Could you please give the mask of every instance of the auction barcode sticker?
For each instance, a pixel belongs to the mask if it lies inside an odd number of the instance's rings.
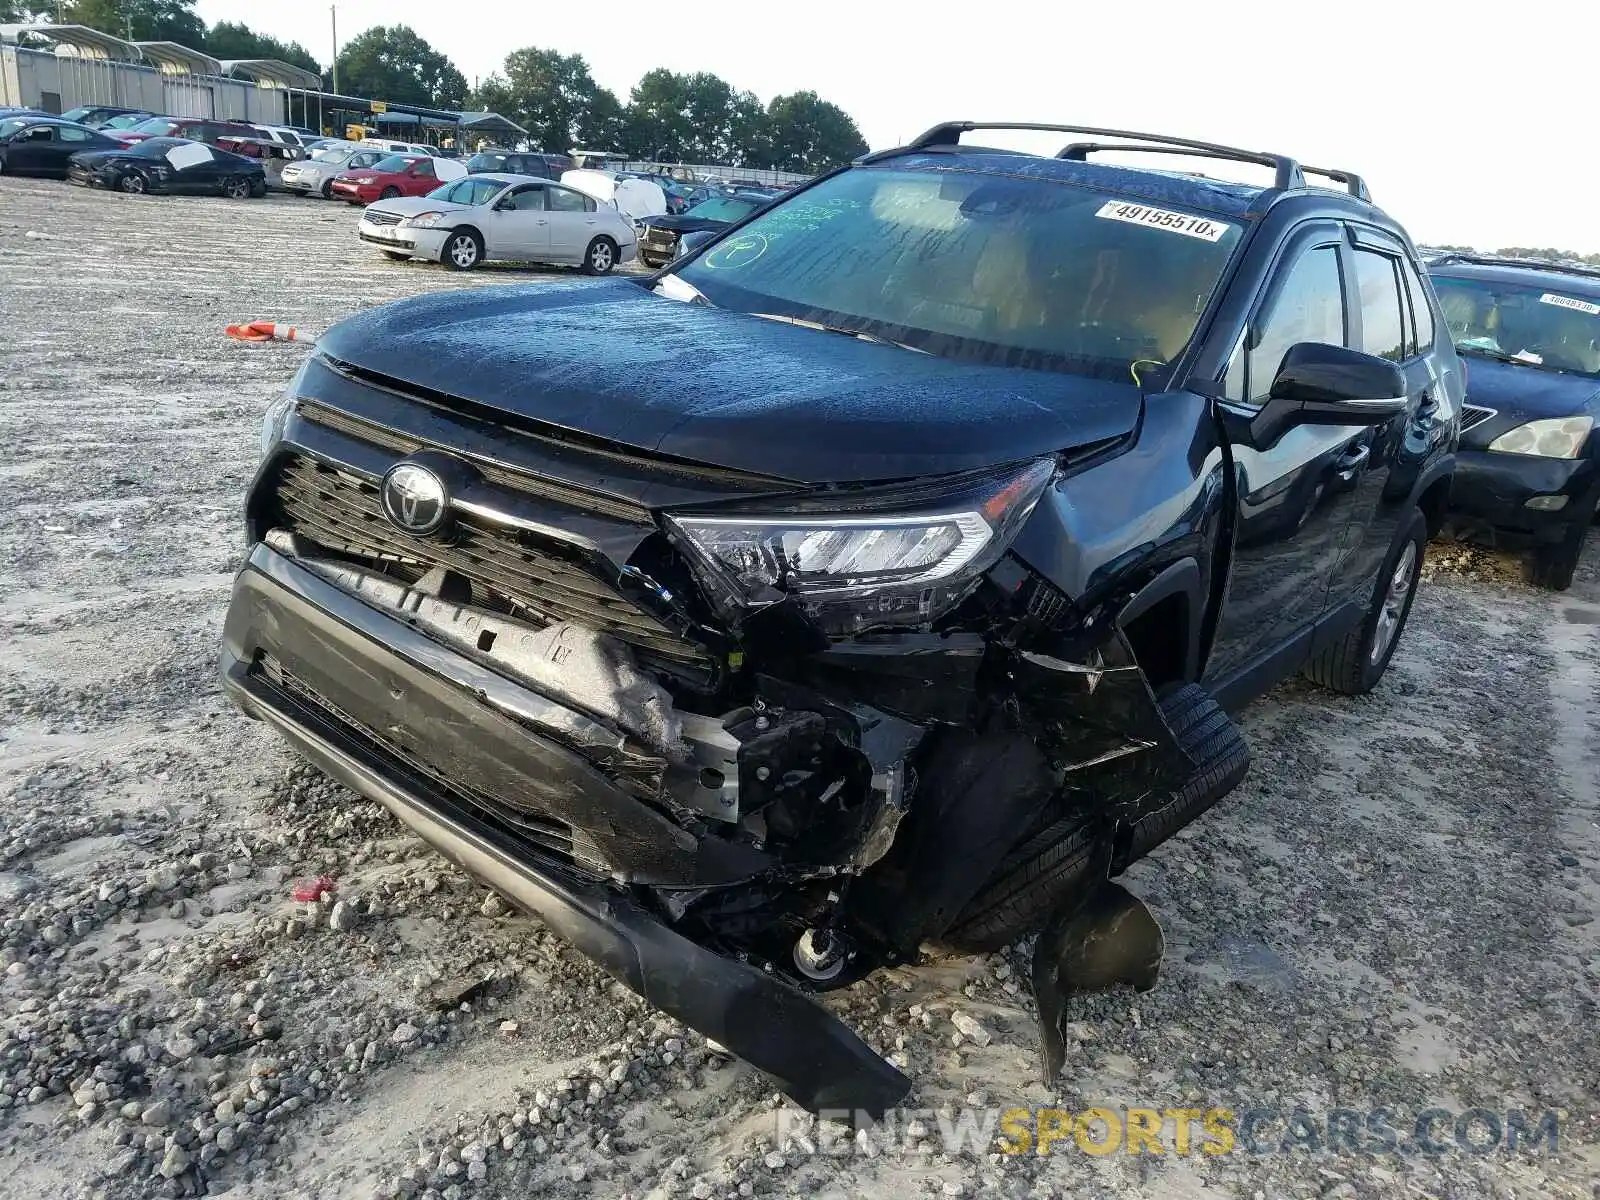
[[[1540,297],[1541,302],[1594,315],[1600,315],[1600,304],[1593,303],[1555,294],[1544,294]]]
[[[1141,225],[1198,238],[1215,243],[1234,227],[1228,223],[1140,204],[1108,200],[1096,213],[1097,217]]]

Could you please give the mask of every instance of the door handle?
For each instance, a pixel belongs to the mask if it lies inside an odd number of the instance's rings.
[[[540,218],[542,219],[537,219],[536,224],[542,226],[546,225],[548,223],[547,219]]]
[[[1344,482],[1352,481],[1369,459],[1371,452],[1371,445],[1365,443],[1344,452],[1336,461],[1334,465],[1339,478]]]

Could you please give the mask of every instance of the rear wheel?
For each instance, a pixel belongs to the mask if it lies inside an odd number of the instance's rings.
[[[590,244],[586,252],[583,267],[585,273],[598,276],[608,274],[616,264],[618,255],[616,244],[609,237],[597,237]]]
[[[447,239],[441,255],[441,261],[448,267],[458,270],[469,270],[475,268],[482,260],[483,248],[481,239],[475,231],[470,229],[454,230]]]
[[[249,197],[252,191],[252,183],[250,177],[241,175],[231,178],[225,182],[223,189],[225,196],[231,199],[245,199]]]
[[[1345,694],[1365,694],[1381,679],[1396,648],[1413,603],[1428,534],[1426,517],[1416,508],[1392,547],[1377,578],[1370,607],[1361,623],[1338,642],[1318,652],[1302,670],[1313,682]]]

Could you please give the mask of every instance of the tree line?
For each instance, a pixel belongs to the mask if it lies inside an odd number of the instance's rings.
[[[472,88],[456,66],[407,25],[369,27],[338,49],[337,90],[342,94],[440,109],[497,111],[527,129],[534,148],[561,153],[575,147],[612,151],[640,159],[816,172],[860,156],[869,149],[852,117],[810,90],[777,96],[766,102],[708,72],[678,74],[661,68],[647,72],[632,89],[626,103],[597,83],[584,57],[531,47],[511,52],[499,69]],[[233,21],[207,26],[194,10],[194,0],[61,0],[58,20],[90,27],[131,41],[172,40],[220,59],[273,58],[319,73],[325,90],[333,90],[334,76],[299,42],[285,42]],[[56,20],[57,8],[41,6],[41,0],[0,0],[0,23]]]
[[[1552,262],[1578,262],[1591,266],[1600,267],[1600,253],[1587,254],[1554,248],[1506,247],[1487,252],[1477,251],[1474,247],[1462,245],[1441,245],[1436,249],[1466,253],[1486,253],[1498,256],[1538,260]]]

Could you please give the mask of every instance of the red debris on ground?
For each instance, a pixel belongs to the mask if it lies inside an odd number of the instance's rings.
[[[322,899],[324,895],[336,892],[337,884],[332,876],[322,875],[312,879],[303,879],[295,882],[292,892],[292,898],[299,902],[316,902]]]

